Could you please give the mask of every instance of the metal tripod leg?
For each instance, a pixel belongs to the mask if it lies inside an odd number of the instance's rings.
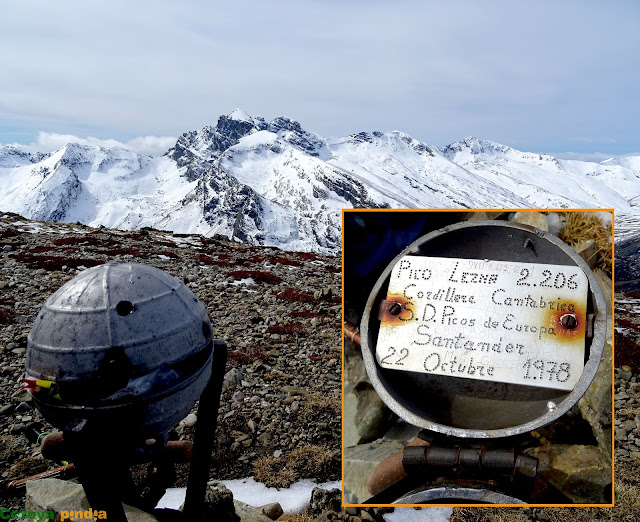
[[[101,444],[99,432],[89,435],[88,430],[80,433],[69,431],[64,433],[65,442],[72,448],[72,458],[89,504],[94,511],[106,511],[107,519],[113,522],[127,522],[122,503],[122,499],[131,493],[132,482],[129,469],[122,461],[122,457],[112,443],[105,442]]]
[[[211,378],[200,398],[198,409],[198,418],[195,430],[192,459],[188,477],[188,482],[184,507],[184,520],[200,520],[203,514],[207,482],[209,477],[209,470],[212,452],[214,447],[216,426],[227,356],[227,347],[224,342],[213,340],[214,349]]]

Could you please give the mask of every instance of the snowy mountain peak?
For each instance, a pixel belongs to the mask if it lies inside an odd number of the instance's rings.
[[[262,129],[266,128],[266,124],[262,118],[251,118],[243,111],[237,109],[227,116],[220,116],[215,127],[206,126],[199,130],[186,132],[178,138],[175,146],[168,151],[165,155],[177,162],[179,167],[186,167],[185,176],[191,181],[200,178],[207,165],[219,158],[225,151],[237,143],[242,137]]]
[[[31,154],[11,145],[0,146],[0,168],[14,168],[33,163],[32,154]],[[38,157],[42,157],[41,153]]]
[[[331,156],[324,139],[317,135],[309,132],[302,128],[299,122],[286,117],[278,117],[268,125],[267,130],[276,134],[290,144],[310,155],[316,157],[320,157],[326,160]]]
[[[288,249],[336,252],[341,244],[340,210],[344,208],[497,208],[615,208],[620,212],[637,213],[640,203],[640,156],[627,156],[603,163],[557,159],[547,155],[519,151],[495,142],[471,136],[440,149],[428,146],[403,132],[362,132],[341,138],[327,139],[305,129],[298,121],[282,116],[268,122],[238,109],[219,117],[217,124],[184,133],[163,157],[144,156],[122,148],[72,143],[50,154],[27,153],[15,147],[0,147],[0,211],[16,212],[32,219],[77,222],[132,230],[146,226],[183,233],[223,234],[251,244],[273,245]]]
[[[227,118],[240,121],[245,121],[253,123],[253,118],[249,115],[242,109],[240,108],[236,108],[236,109],[232,111],[228,116],[227,114]]]
[[[364,144],[369,144],[377,148],[382,147],[396,152],[406,149],[410,149],[421,155],[434,156],[433,150],[425,144],[417,140],[408,134],[400,131],[396,130],[384,133],[378,131],[368,132],[360,132],[349,136],[340,141],[357,145]]]
[[[71,169],[79,165],[89,163],[91,153],[100,149],[100,147],[80,144],[76,143],[69,143],[63,147],[53,154],[52,154],[51,159],[64,166]]]
[[[514,150],[509,147],[493,141],[480,139],[474,136],[470,136],[446,146],[440,150],[448,157],[463,152],[469,153],[474,155],[487,154],[504,154]]]

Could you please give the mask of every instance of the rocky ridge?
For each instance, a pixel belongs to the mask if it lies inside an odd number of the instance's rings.
[[[325,138],[304,129],[298,121],[279,116],[270,122],[239,110],[220,116],[216,124],[182,134],[163,157],[149,157],[123,148],[71,143],[52,153],[27,153],[14,146],[0,147],[0,208],[34,219],[80,223],[129,230],[149,227],[208,236],[219,234],[253,245],[273,245],[291,250],[337,253],[340,248],[340,211],[344,208],[613,208],[622,216],[620,230],[635,231],[640,175],[634,156],[600,163],[558,159],[548,155],[519,151],[505,145],[470,137],[440,148],[427,145],[402,132],[361,132],[339,138]]]
[[[297,472],[286,476],[280,486],[304,476],[321,480],[338,480],[340,472],[341,354],[340,325],[340,258],[315,254],[287,252],[274,248],[248,247],[219,237],[207,238],[196,235],[177,235],[147,228],[134,233],[103,228],[94,229],[80,225],[28,221],[16,215],[0,214],[0,440],[0,480],[14,480],[53,468],[60,464],[42,459],[32,433],[52,430],[20,389],[28,331],[42,304],[53,292],[82,269],[109,261],[140,262],[160,268],[185,282],[208,309],[216,338],[226,341],[230,349],[221,404],[211,477],[216,479],[239,478],[254,474],[259,463],[276,467],[297,452],[315,456],[316,468],[306,468],[298,463]],[[173,430],[172,438],[191,439],[198,407]],[[185,485],[183,468],[176,485]]]

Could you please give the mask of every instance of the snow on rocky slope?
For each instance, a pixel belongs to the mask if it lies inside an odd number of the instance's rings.
[[[27,153],[12,146],[0,147],[0,210],[15,212],[31,219],[72,222],[134,230],[145,226],[185,233],[222,234],[247,243],[277,246],[287,249],[335,252],[340,248],[340,209],[357,207],[430,208],[522,208],[531,207],[576,208],[615,208],[621,218],[622,234],[633,233],[640,190],[640,157],[615,158],[601,163],[556,159],[551,156],[519,151],[491,141],[468,138],[441,148],[429,146],[401,132],[364,132],[341,138],[323,138],[304,129],[298,122],[282,116],[268,123],[239,109],[220,117],[216,125],[183,134],[163,157],[149,157],[121,149],[71,143],[51,154]]]

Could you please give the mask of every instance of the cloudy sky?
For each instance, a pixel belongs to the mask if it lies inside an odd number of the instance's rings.
[[[634,0],[609,2],[582,0],[522,2],[506,1],[452,1],[448,2],[351,0],[214,2],[209,0],[169,1],[3,0],[0,8],[3,20],[0,36],[0,143],[36,144],[41,148],[50,148],[70,134],[91,140],[113,139],[143,151],[163,150],[181,133],[210,124],[237,107],[268,120],[281,115],[296,119],[307,129],[325,136],[341,136],[365,130],[402,130],[431,145],[443,145],[470,135],[537,152],[624,153],[640,151],[640,30],[640,3]]]

